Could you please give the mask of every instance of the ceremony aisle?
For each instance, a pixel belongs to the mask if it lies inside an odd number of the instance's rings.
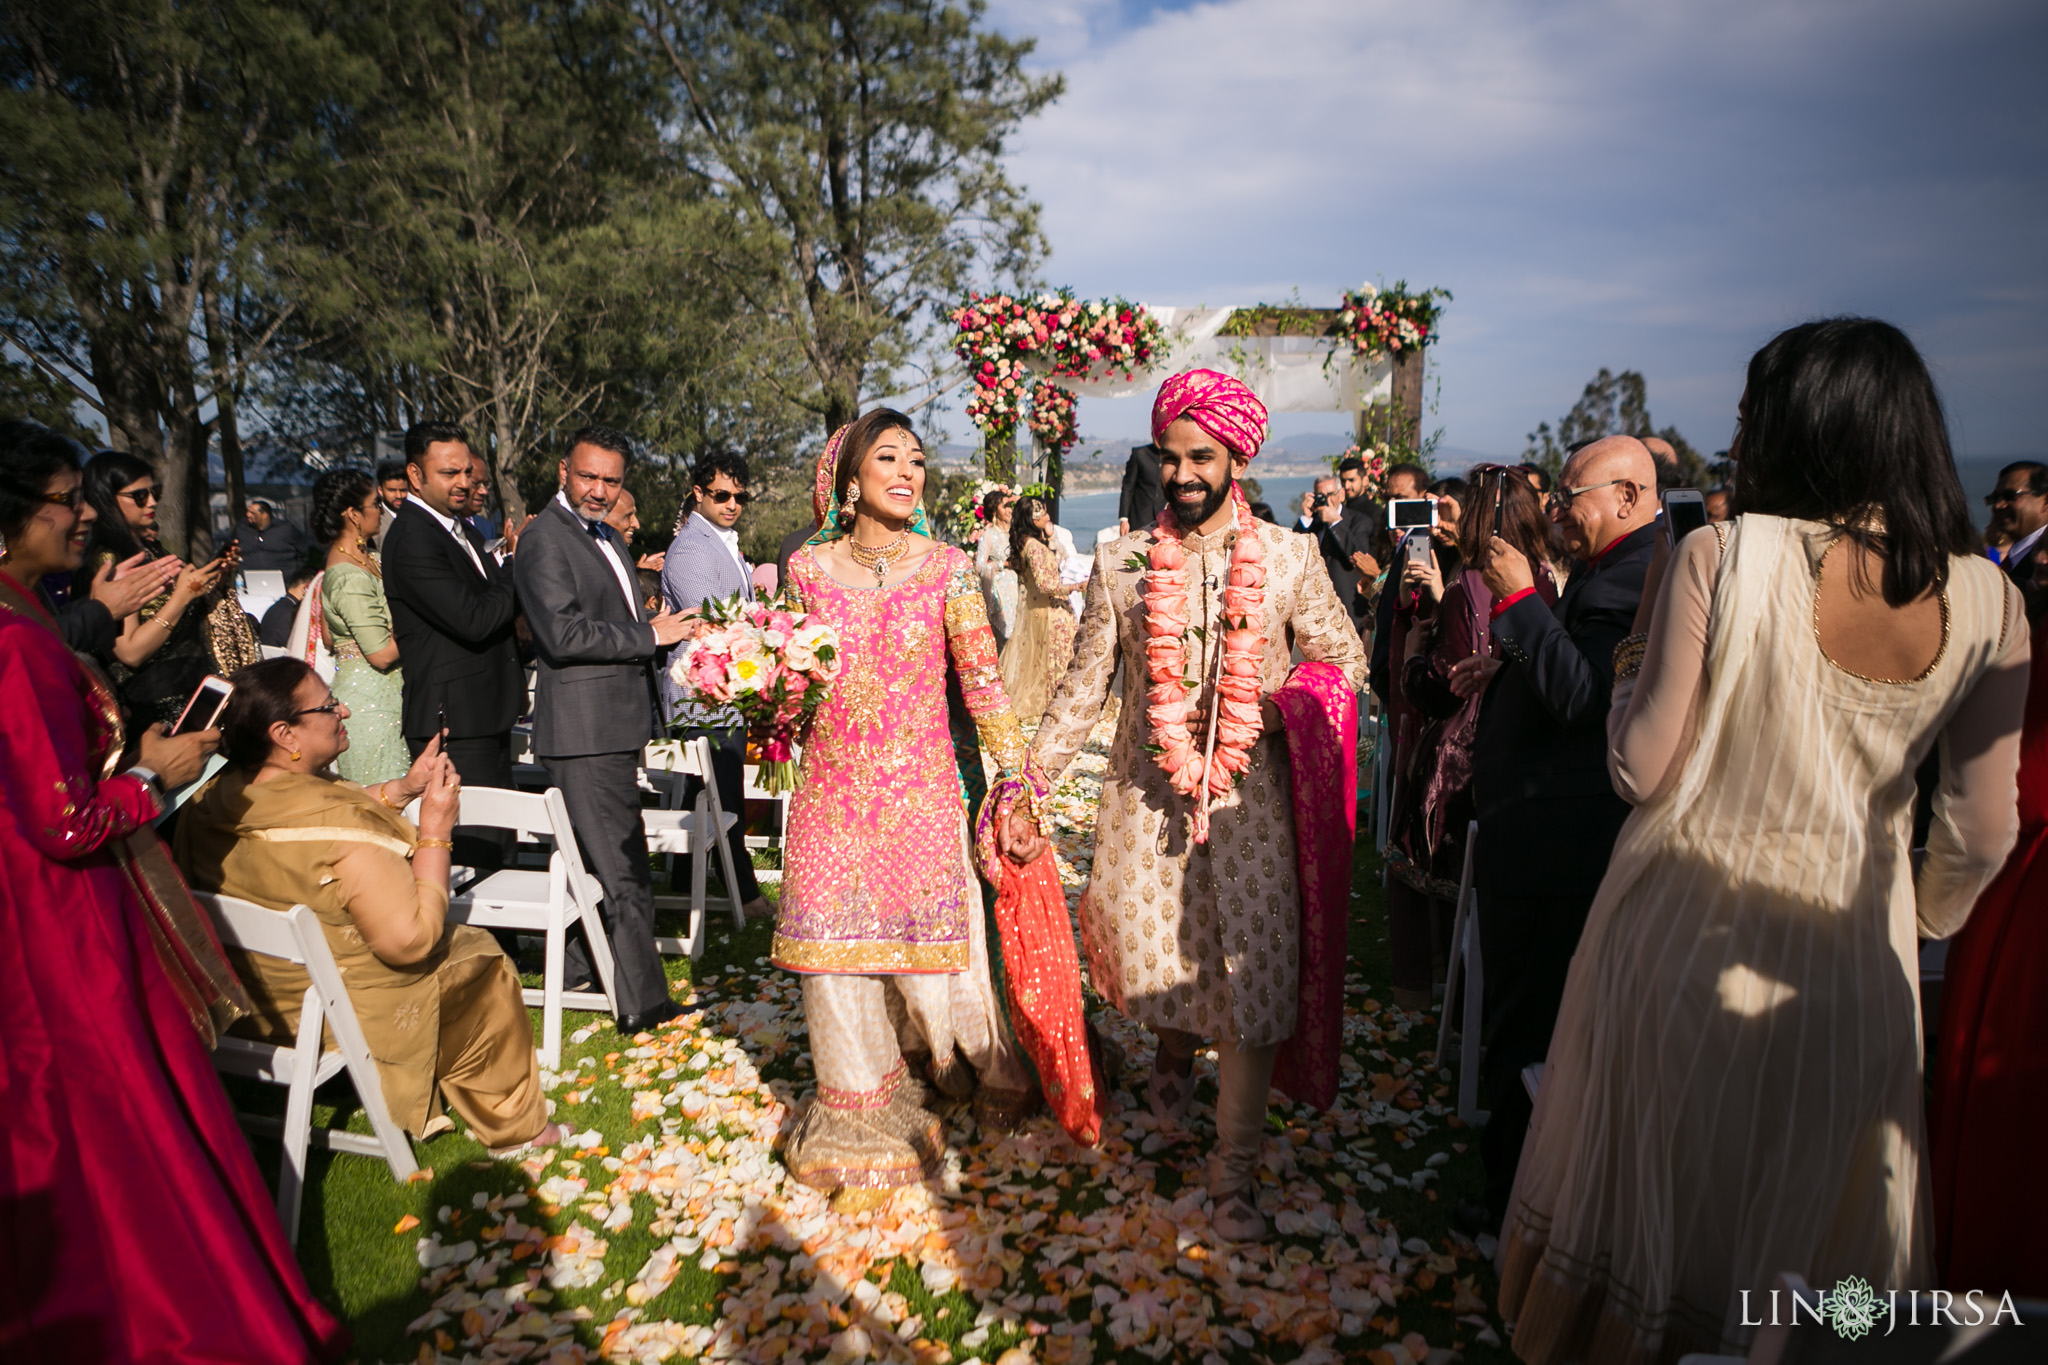
[[[655,1034],[621,1039],[606,1017],[576,1015],[559,1074],[543,1073],[559,1117],[579,1131],[567,1145],[518,1165],[489,1160],[464,1131],[420,1144],[421,1177],[397,1186],[379,1162],[314,1154],[299,1250],[313,1285],[355,1328],[358,1361],[880,1360],[994,1365],[1102,1361],[1506,1362],[1485,1251],[1451,1229],[1450,1209],[1481,1190],[1477,1141],[1452,1115],[1450,1073],[1433,1068],[1434,1015],[1406,1014],[1380,1001],[1388,977],[1382,899],[1368,839],[1357,867],[1341,1101],[1328,1113],[1276,1106],[1261,1179],[1282,1197],[1269,1247],[1219,1249],[1207,1235],[1202,1176],[1215,1063],[1203,1060],[1194,1136],[1167,1140],[1133,1091],[1150,1061],[1145,1035],[1108,1015],[1128,1055],[1126,1088],[1098,1151],[1078,1150],[1043,1116],[993,1147],[977,1141],[965,1113],[952,1118],[942,1193],[916,1187],[875,1213],[838,1217],[817,1193],[786,1178],[773,1144],[788,1108],[811,1084],[797,981],[766,966],[767,926],[714,938],[692,981],[681,960],[668,963],[689,1015]],[[1101,728],[1057,795],[1057,850],[1071,901],[1079,894],[1109,732]],[[274,1170],[275,1145],[257,1147]]]

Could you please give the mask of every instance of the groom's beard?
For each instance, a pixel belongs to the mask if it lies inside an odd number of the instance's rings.
[[[1176,520],[1183,530],[1193,530],[1205,522],[1217,512],[1230,495],[1231,482],[1227,481],[1220,489],[1199,480],[1190,480],[1166,486],[1166,492]],[[1202,503],[1192,505],[1181,501],[1177,495],[1200,488],[1205,494]]]

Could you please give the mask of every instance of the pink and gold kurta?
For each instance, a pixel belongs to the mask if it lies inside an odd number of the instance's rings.
[[[949,658],[958,672],[967,708],[999,770],[1013,773],[1023,759],[1024,739],[1004,694],[994,640],[972,563],[955,547],[939,547],[901,584],[885,589],[848,586],[830,577],[807,548],[792,556],[789,574],[807,612],[839,630],[845,669],[819,710],[808,736],[788,817],[787,866],[771,960],[793,971],[865,974],[960,972],[969,967],[969,922],[981,918],[980,888],[966,843],[966,808],[949,728],[946,691]]]
[[[939,1125],[907,1057],[938,1090],[961,1097],[978,1088],[987,1112],[1013,1112],[1031,1091],[1031,1076],[1004,1030],[993,984],[981,888],[970,854],[967,795],[956,759],[947,698],[949,661],[982,743],[1004,775],[1018,772],[1026,748],[1006,698],[978,578],[963,552],[941,545],[901,583],[887,588],[850,586],[832,578],[807,547],[791,558],[790,577],[808,613],[838,629],[845,668],[814,719],[791,802],[782,897],[771,957],[777,965],[806,974],[803,998],[819,1092],[784,1145],[784,1158],[794,1177],[818,1188],[875,1194],[931,1175],[941,1150]]]

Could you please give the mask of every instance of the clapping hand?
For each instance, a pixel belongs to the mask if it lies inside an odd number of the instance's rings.
[[[142,552],[118,563],[109,560],[93,578],[90,589],[90,598],[101,603],[117,622],[137,611],[179,576],[184,567],[181,561],[168,556],[152,561]]]
[[[202,597],[213,590],[228,567],[232,551],[204,564],[186,564],[178,574],[176,592],[188,601]]]
[[[664,611],[649,620],[658,647],[665,647],[693,637],[705,627],[705,623],[693,612]]]

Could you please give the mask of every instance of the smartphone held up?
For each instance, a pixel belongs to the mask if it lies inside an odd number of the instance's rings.
[[[202,680],[171,730],[172,735],[181,735],[205,731],[216,727],[218,720],[234,690],[233,684],[226,679],[215,675],[209,675]]]
[[[1686,488],[1667,489],[1661,496],[1663,529],[1667,541],[1675,547],[1687,534],[1709,524],[1703,493],[1699,490]]]

